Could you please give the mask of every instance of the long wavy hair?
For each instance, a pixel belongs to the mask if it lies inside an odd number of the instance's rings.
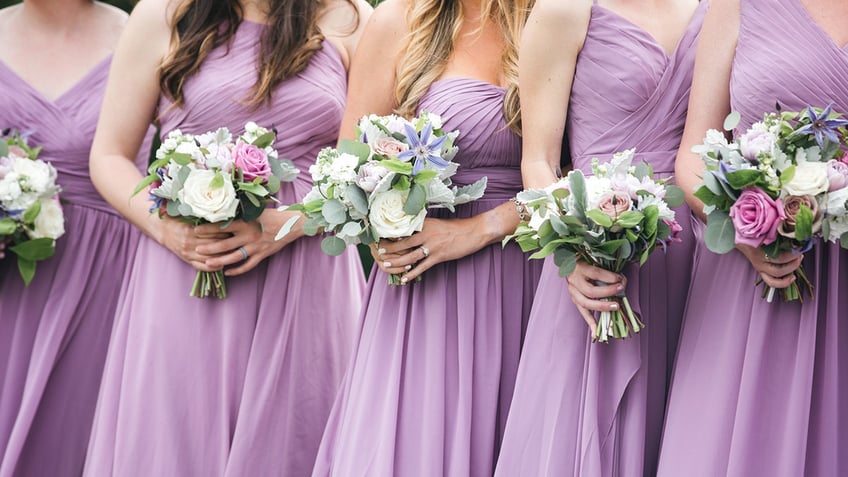
[[[249,98],[245,98],[246,104],[256,106],[270,100],[273,90],[278,84],[302,71],[316,51],[320,49],[324,37],[317,24],[323,7],[322,2],[313,0],[270,0],[268,4],[268,17],[269,24],[261,38],[261,47],[257,65],[258,77]],[[178,106],[184,102],[183,87],[186,79],[196,72],[213,49],[231,42],[242,19],[242,8],[238,0],[182,0],[175,10],[171,35],[171,50],[159,69],[161,90]],[[346,0],[353,6],[353,0]]]
[[[442,75],[453,52],[463,21],[463,11],[460,0],[410,0],[407,17],[410,32],[407,36],[404,54],[398,67],[395,95],[398,114],[413,115],[419,102],[431,84]],[[483,0],[482,15],[499,26],[503,36],[505,46],[501,61],[502,70],[507,86],[503,110],[504,118],[511,129],[520,135],[520,108],[518,92],[518,50],[521,33],[531,10],[534,0]]]

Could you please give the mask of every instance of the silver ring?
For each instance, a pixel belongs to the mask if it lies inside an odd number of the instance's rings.
[[[241,252],[243,258],[242,259],[243,261],[248,259],[249,256],[247,250],[242,246],[237,249]]]
[[[771,259],[768,254],[769,253],[764,252],[764,261],[767,263],[771,263]]]
[[[425,246],[423,245],[419,247],[421,251],[423,254],[424,258],[426,258],[429,256],[430,252],[430,250]]]

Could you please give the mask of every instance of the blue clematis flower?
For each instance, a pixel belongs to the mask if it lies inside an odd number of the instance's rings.
[[[794,134],[813,134],[818,145],[823,149],[825,148],[825,137],[829,141],[835,143],[839,143],[839,138],[836,132],[837,128],[848,125],[848,120],[839,118],[828,119],[832,109],[832,102],[820,114],[816,114],[815,110],[809,106],[807,110],[811,120],[811,123],[798,129]]]
[[[406,135],[410,146],[409,150],[402,152],[398,155],[398,159],[406,161],[414,158],[413,170],[412,175],[417,175],[424,167],[427,161],[440,168],[445,168],[450,164],[442,158],[439,150],[442,146],[447,138],[447,136],[437,137],[431,137],[432,127],[428,122],[424,127],[419,135],[412,126],[408,124],[404,124]]]

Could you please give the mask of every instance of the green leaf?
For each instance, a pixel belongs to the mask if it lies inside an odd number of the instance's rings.
[[[40,201],[35,201],[25,212],[23,215],[23,222],[26,224],[32,224],[39,214],[42,206]]]
[[[784,185],[790,182],[794,178],[796,170],[796,165],[791,165],[781,171],[779,179],[780,179],[780,185]]]
[[[594,222],[599,225],[605,228],[610,228],[613,224],[613,219],[600,210],[598,209],[593,209],[586,212],[586,216]]]
[[[740,190],[756,183],[762,176],[762,172],[755,169],[743,169],[731,172],[725,174],[728,184],[735,189]]]
[[[554,262],[559,268],[559,276],[564,277],[572,273],[576,267],[577,257],[573,251],[565,248],[559,248],[554,254]]]
[[[336,256],[341,255],[344,251],[346,247],[345,241],[335,236],[328,236],[323,239],[321,243],[321,247],[325,254],[332,256]]]
[[[17,264],[19,272],[26,286],[28,286],[31,282],[34,277],[36,270],[36,262],[32,260],[28,260],[20,257],[18,257]]]
[[[637,164],[636,163],[634,175],[639,179],[648,178],[653,178],[653,171],[651,166],[646,163],[642,162]]]
[[[272,131],[270,131],[263,134],[257,138],[252,142],[252,145],[263,149],[273,144],[276,138],[276,134]]]
[[[412,184],[409,194],[404,205],[404,212],[409,215],[417,215],[424,207],[426,203],[426,192],[422,184],[416,183]]]
[[[175,153],[169,154],[170,159],[176,163],[182,166],[186,166],[192,162],[193,158],[191,154],[173,152]]]
[[[270,195],[268,191],[263,185],[252,182],[239,182],[238,185],[238,190],[247,192],[255,195],[261,198]],[[223,186],[223,177],[219,173],[213,181],[213,183],[221,176],[221,186]]]
[[[581,171],[575,170],[568,174],[569,188],[574,196],[574,214],[577,218],[581,219],[585,217],[586,199],[585,179]]]
[[[321,223],[317,220],[313,218],[306,220],[302,226],[303,232],[304,230],[305,235],[312,236],[316,235],[319,231],[321,227]]]
[[[657,224],[659,220],[659,210],[655,204],[647,207],[643,210],[644,218],[643,227],[644,225],[644,235],[652,240],[657,235]]]
[[[210,189],[219,189],[223,187],[224,185],[224,179],[223,175],[219,172],[214,175],[214,176],[212,181],[211,181],[209,185]],[[264,195],[262,194],[257,194],[260,195]]]
[[[394,172],[408,176],[412,174],[413,166],[411,163],[405,162],[395,159],[387,159],[378,162],[378,166],[379,165],[383,167],[392,172]]]
[[[814,218],[813,214],[809,207],[802,204],[797,212],[796,217],[795,239],[799,241],[805,241],[812,236],[812,226]]]
[[[571,233],[567,226],[560,217],[555,214],[549,214],[549,218],[551,225],[553,229],[558,235],[562,236],[566,236],[571,235]]]
[[[676,207],[684,204],[685,196],[681,188],[671,185],[667,185],[666,188],[665,200],[669,207]]]
[[[418,174],[414,176],[416,182],[423,184],[432,180],[438,176],[438,171],[431,169],[422,169]]]
[[[264,187],[265,187],[269,195],[275,194],[279,191],[281,186],[281,181],[276,175],[272,175],[267,178],[267,181]]]
[[[371,148],[366,144],[361,142],[348,139],[343,139],[339,141],[337,149],[340,153],[344,153],[351,154],[357,157],[362,161],[366,161],[371,154]]]
[[[151,184],[157,180],[158,180],[158,176],[154,175],[148,175],[136,186],[131,195],[131,197],[136,195],[141,191],[145,189]]]
[[[16,231],[17,227],[17,223],[13,220],[9,218],[0,219],[0,236],[5,236],[12,235]]]
[[[241,200],[242,210],[241,219],[247,222],[253,221],[258,219],[261,215],[265,208],[261,206],[251,194],[244,194],[250,199],[252,197],[253,201],[248,200],[248,201]]]
[[[604,242],[597,247],[608,255],[612,256],[616,256],[620,247],[625,243],[630,243],[623,239],[618,239],[614,240],[611,240]]]
[[[336,225],[341,224],[347,221],[347,208],[341,201],[334,199],[326,201],[322,209],[322,217],[331,225]]]
[[[0,140],[0,157],[7,157],[9,153],[9,149],[8,145],[5,140]]]
[[[631,228],[641,223],[644,218],[644,214],[638,211],[625,211],[619,216],[615,222],[615,224],[620,226],[624,228]]]
[[[281,240],[283,238],[292,230],[296,222],[300,219],[300,215],[295,215],[290,218],[286,221],[278,232],[275,236],[275,241]]]
[[[531,259],[537,259],[544,258],[552,254],[563,242],[555,240],[548,243],[541,249],[536,252],[529,257]]]
[[[355,185],[351,184],[347,188],[345,192],[345,196],[352,204],[356,211],[364,216],[368,214],[368,199],[364,191]]]
[[[844,232],[840,237],[840,244],[842,248],[847,249],[848,249],[848,232]]]
[[[38,238],[19,243],[9,248],[14,253],[25,260],[36,261],[44,260],[53,256],[55,252],[54,240],[49,238]]]
[[[402,175],[397,175],[394,183],[392,187],[393,189],[402,191],[410,189],[411,183],[409,180],[408,176]]]
[[[243,197],[248,199],[249,203],[253,205],[253,206],[260,207],[261,205],[259,200],[253,193],[246,191],[243,195]],[[244,203],[244,201],[241,202]]]
[[[695,191],[694,196],[706,205],[717,205],[719,198],[711,189],[706,186],[701,186]]]
[[[704,236],[705,243],[710,251],[719,254],[724,254],[730,252],[735,247],[735,230],[732,222],[727,212],[719,210],[714,210],[707,218],[707,224]]]
[[[723,129],[726,131],[730,131],[734,129],[738,125],[741,120],[741,114],[737,111],[732,111],[725,119],[723,125]]]

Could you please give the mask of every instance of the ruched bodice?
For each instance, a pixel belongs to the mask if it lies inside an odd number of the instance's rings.
[[[701,3],[671,56],[666,52],[649,33],[618,14],[595,3],[592,8],[590,24],[582,49],[578,57],[568,110],[567,129],[574,167],[589,172],[592,157],[607,158],[614,152],[635,147],[641,158],[651,163],[657,172],[673,172],[673,163],[683,129],[686,114],[688,93],[691,83],[696,41],[707,2]]]

